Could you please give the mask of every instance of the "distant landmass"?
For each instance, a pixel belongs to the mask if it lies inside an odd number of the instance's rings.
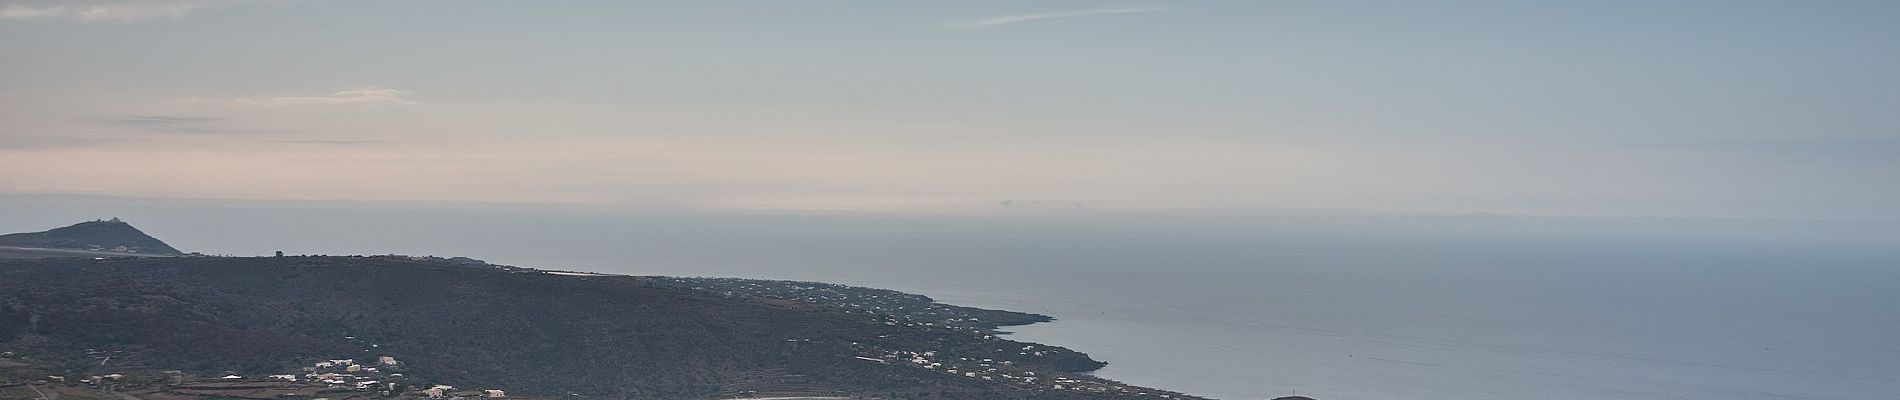
[[[142,399],[301,398],[349,399],[483,397],[536,398],[727,399],[1198,399],[1186,394],[1127,385],[1086,374],[1105,364],[1070,349],[1006,339],[998,327],[1050,321],[1049,316],[939,304],[927,297],[886,290],[817,283],[716,278],[641,277],[541,270],[488,264],[475,259],[393,256],[317,257],[73,257],[0,261],[0,396]],[[94,220],[95,227],[137,232],[121,222]]]
[[[106,220],[94,220],[40,232],[20,233],[0,235],[0,247],[91,251],[149,255],[180,255],[185,254],[163,242],[116,218]]]

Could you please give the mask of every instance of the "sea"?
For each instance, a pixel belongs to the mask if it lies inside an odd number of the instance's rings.
[[[1460,399],[1900,399],[1900,223],[1885,221],[1635,218],[1474,214],[1411,215],[1312,211],[1134,213],[1064,210],[927,215],[859,212],[703,211],[639,212],[512,207],[177,201],[0,194],[0,232],[36,231],[92,219],[119,217],[182,249],[213,254],[399,254],[473,257],[500,264],[601,273],[806,280],[886,288],[928,295],[945,303],[1047,314],[1056,322],[1006,328],[1013,339],[1068,347],[1107,362],[1099,377],[1221,399],[1266,399],[1297,394],[1327,400]]]

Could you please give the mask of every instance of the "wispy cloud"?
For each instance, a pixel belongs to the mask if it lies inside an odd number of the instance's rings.
[[[409,92],[394,89],[378,87],[363,88],[338,91],[325,96],[293,96],[258,98],[238,98],[234,99],[198,97],[182,99],[183,102],[221,104],[233,107],[254,108],[313,106],[374,105],[408,105],[417,103],[402,97]]]
[[[33,150],[88,146],[101,144],[106,141],[99,138],[80,135],[63,135],[29,134],[7,131],[0,131],[0,150]]]
[[[220,121],[220,118],[188,116],[139,115],[141,116],[126,116],[107,119],[108,122],[125,125],[166,125],[200,123],[204,123]]]
[[[0,0],[0,19],[21,20],[63,20],[81,22],[100,22],[127,23],[160,18],[176,18],[200,10],[226,6],[258,0],[56,0],[52,1],[40,0],[10,1]]]
[[[1065,11],[998,16],[965,20],[956,20],[944,22],[942,26],[949,28],[982,28],[1048,19],[1074,18],[1103,15],[1125,14],[1159,12],[1169,10],[1165,7],[1151,6]]]
[[[226,130],[216,126],[222,120],[217,118],[185,116],[141,115],[139,116],[125,116],[106,119],[102,122],[153,132],[173,134],[199,134],[224,133]]]
[[[106,119],[102,122],[150,132],[169,134],[208,135],[283,135],[297,133],[289,130],[263,129],[255,129],[229,126],[224,118],[190,116],[138,115],[136,116],[125,116]]]
[[[303,145],[345,146],[357,146],[376,145],[390,143],[390,141],[376,140],[359,140],[337,139],[295,139],[293,140],[276,140],[271,143]]]
[[[126,114],[83,119],[25,129],[0,127],[0,150],[98,148],[118,146],[158,146],[187,143],[195,146],[205,144],[267,143],[309,145],[350,146],[379,144],[387,141],[336,135],[317,130],[271,128],[269,119],[236,119],[194,115]]]

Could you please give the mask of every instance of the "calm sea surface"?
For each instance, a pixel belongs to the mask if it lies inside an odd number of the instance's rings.
[[[1066,346],[1111,363],[1099,376],[1224,399],[1268,398],[1295,393],[1326,399],[1886,399],[1900,392],[1900,227],[1887,223],[1552,218],[1487,216],[1169,215],[1122,216],[1090,214],[936,217],[823,214],[619,214],[501,210],[469,211],[366,209],[337,207],[184,204],[0,196],[0,232],[39,230],[87,219],[119,216],[184,250],[233,254],[402,254],[476,257],[503,264],[617,273],[816,280],[924,293],[948,303],[1050,314],[1059,321],[1014,328],[1016,339]]]

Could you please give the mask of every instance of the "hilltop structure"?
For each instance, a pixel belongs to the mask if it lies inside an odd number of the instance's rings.
[[[13,247],[102,251],[151,255],[180,255],[184,253],[117,218],[106,220],[94,220],[40,232],[20,233],[0,235],[0,246]]]

